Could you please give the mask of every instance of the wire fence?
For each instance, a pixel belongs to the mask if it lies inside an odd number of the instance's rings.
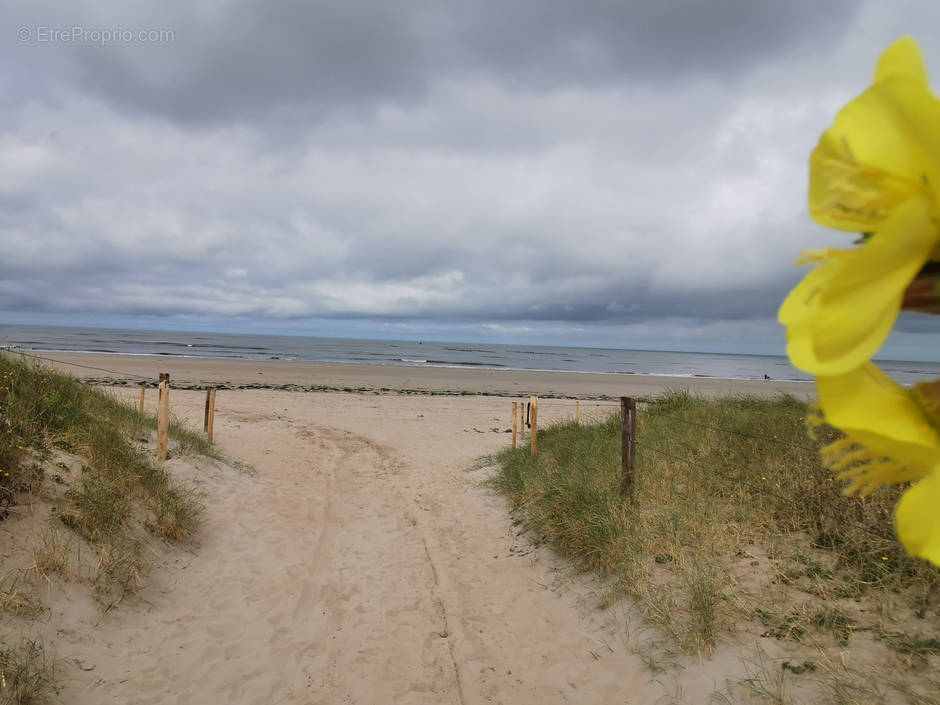
[[[628,397],[621,397],[619,403],[602,401],[583,403],[575,399],[575,421],[579,422],[582,411],[593,409],[610,409],[617,408],[621,410],[622,436],[622,450],[621,487],[624,494],[632,494],[634,485],[636,449],[656,454],[664,458],[709,472],[719,472],[690,457],[685,457],[654,443],[650,443],[645,439],[638,439],[636,419],[638,414],[636,401]],[[700,421],[655,410],[654,403],[647,402],[640,407],[640,413],[652,418],[703,430],[728,437],[745,438],[760,443],[817,454],[817,448],[788,440],[754,433],[750,431]],[[556,410],[563,406],[569,412],[571,408],[570,400],[554,400],[543,406]],[[531,428],[532,441],[529,451],[536,455],[537,425]],[[690,445],[682,443],[690,454],[694,454],[696,449]],[[516,448],[516,437],[514,431],[512,447]],[[523,429],[529,424],[523,423]],[[678,442],[674,437],[673,443]]]
[[[642,409],[643,415],[669,420],[687,425],[705,429],[718,433],[722,433],[782,446],[790,447],[809,452],[817,452],[816,448],[777,438],[766,437],[737,429],[723,427],[652,410],[648,402]],[[580,401],[582,411],[591,408],[600,408],[621,409],[621,402],[593,401]],[[570,404],[560,404],[561,400],[552,400],[547,403],[540,398],[539,403],[540,410],[546,408],[556,409],[562,406],[566,409],[570,409]]]
[[[98,371],[120,376],[131,377],[153,383],[153,377],[136,374],[131,372],[110,370],[105,368],[66,361],[56,359],[27,353],[19,350],[7,351],[11,354],[36,360],[48,362],[58,365],[64,365],[73,367]]]
[[[542,398],[531,396],[528,404],[524,401],[519,405],[520,417],[524,413],[524,418],[520,418],[523,436],[527,427],[532,428],[533,434],[537,434],[537,424],[533,429],[530,423],[530,412],[531,400],[535,399],[538,406],[544,409],[571,411],[572,401],[576,406],[578,419],[581,413],[599,409],[625,409],[625,400],[630,398],[622,397],[617,401],[604,399],[586,400],[571,398]],[[653,410],[648,402],[641,410],[644,415],[707,430],[711,432],[755,440],[764,443],[792,448],[812,453],[818,452],[816,448],[782,439],[763,436],[738,429],[723,427]],[[122,378],[133,378],[145,382],[151,386],[156,386],[154,378],[127,371],[121,371],[28,353],[18,350],[10,353],[43,362],[107,373]],[[672,453],[635,437],[635,421],[632,437],[624,439],[625,454],[628,444],[660,455],[676,461],[703,468],[701,464],[693,460]],[[623,420],[626,426],[628,413]],[[512,425],[516,426],[515,414]],[[515,432],[512,445],[515,447]]]
[[[157,383],[150,377],[127,371],[118,371],[96,366],[61,360],[16,350],[12,354],[38,361],[96,371],[115,375],[122,380],[128,377],[139,379],[148,384],[140,386],[139,412],[143,414],[145,401],[144,386],[158,387],[159,391],[157,403],[157,457],[161,460],[166,460],[169,426],[169,397],[170,381],[168,373],[160,373]],[[209,444],[213,443],[216,387],[207,387],[206,392],[204,427]]]
[[[666,414],[651,411],[647,408],[644,413],[651,416],[667,419],[706,429],[717,432],[757,440],[768,443],[792,447],[807,451],[814,452],[816,449],[805,446],[781,439],[765,437],[737,430],[720,427]]]

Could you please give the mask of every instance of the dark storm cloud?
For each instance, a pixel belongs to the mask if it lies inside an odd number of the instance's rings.
[[[374,108],[384,103],[413,104],[425,100],[436,85],[461,76],[481,76],[524,89],[545,90],[602,85],[673,82],[704,73],[726,82],[781,53],[791,53],[818,41],[839,40],[860,4],[849,0],[772,2],[744,2],[740,0],[664,0],[657,2],[526,0],[439,3],[428,0],[373,2],[274,0],[195,4],[187,10],[145,11],[126,5],[107,13],[94,12],[86,5],[21,7],[12,11],[22,24],[78,25],[170,29],[173,42],[98,46],[89,41],[59,44],[80,85],[120,106],[156,113],[181,121],[252,121],[266,115],[307,120]]]

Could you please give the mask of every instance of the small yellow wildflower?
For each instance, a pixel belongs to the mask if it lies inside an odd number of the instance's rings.
[[[830,249],[805,253],[801,262],[818,264],[789,295],[779,311],[779,321],[787,327],[788,353],[794,366],[816,375],[841,375],[869,360],[886,340],[901,307],[904,291],[928,260],[940,258],[940,129],[940,102],[930,91],[917,43],[907,36],[889,47],[880,58],[872,86],[840,111],[832,127],[823,134],[811,157],[809,203],[811,216],[822,225],[868,235],[860,248]]]

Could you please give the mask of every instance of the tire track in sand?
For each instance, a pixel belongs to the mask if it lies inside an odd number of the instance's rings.
[[[342,452],[334,469],[334,490],[319,544],[308,567],[309,587],[295,607],[295,613],[319,609],[327,620],[323,643],[312,643],[303,651],[309,662],[303,667],[309,682],[321,681],[320,702],[371,702],[416,703],[462,702],[458,667],[450,647],[446,611],[439,594],[436,572],[424,538],[408,506],[389,479],[402,467],[387,449],[363,437],[318,427],[303,430],[331,442]]]

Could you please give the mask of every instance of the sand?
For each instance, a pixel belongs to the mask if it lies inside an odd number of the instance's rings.
[[[143,591],[105,614],[84,595],[54,578],[43,595],[52,609],[38,629],[59,658],[68,683],[61,699],[70,703],[459,703],[654,703],[681,694],[683,702],[706,702],[742,664],[733,656],[701,661],[686,659],[667,673],[652,673],[642,656],[644,645],[625,605],[603,612],[596,607],[601,586],[575,574],[547,549],[535,549],[513,524],[505,500],[480,484],[488,469],[473,469],[475,460],[509,445],[509,400],[498,397],[258,390],[219,391],[216,416],[216,443],[222,452],[254,467],[253,474],[179,456],[168,461],[170,472],[200,490],[206,510],[197,545],[189,551],[157,546],[154,568]],[[601,375],[510,374],[280,363],[235,363],[57,355],[128,374],[169,371],[174,381],[244,383],[262,375],[273,385],[300,381],[358,388],[509,392],[514,389],[579,396],[651,393],[670,384],[669,380]],[[172,390],[172,413],[201,426],[204,392]],[[540,420],[546,423],[573,414],[574,401],[555,399],[540,403]],[[777,390],[780,384],[725,384],[730,393]],[[714,381],[682,380],[681,386],[711,392]],[[136,401],[137,390],[117,387],[115,393]],[[585,413],[607,412],[603,402],[594,402]],[[147,408],[155,409],[156,393],[148,392]]]
[[[78,377],[103,381],[118,379],[133,383],[157,379],[159,372],[169,372],[174,385],[198,385],[261,386],[296,385],[324,391],[375,391],[417,393],[465,393],[510,396],[527,396],[531,394],[553,397],[616,399],[620,396],[649,397],[670,389],[685,389],[702,395],[751,394],[766,396],[786,393],[805,398],[814,395],[813,384],[800,382],[753,380],[729,380],[709,378],[593,373],[493,370],[416,367],[282,361],[216,360],[178,357],[36,353],[58,362],[57,367]]]

